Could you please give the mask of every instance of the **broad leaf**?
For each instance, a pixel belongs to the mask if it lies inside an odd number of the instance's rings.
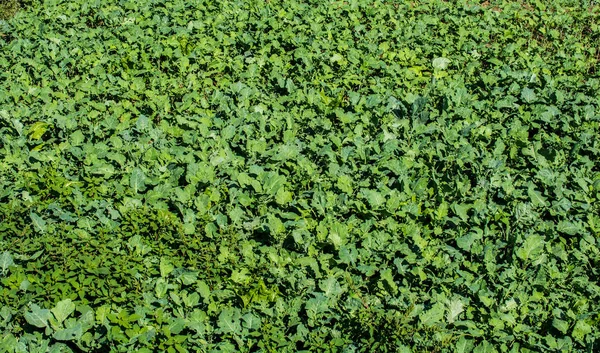
[[[144,173],[141,169],[136,167],[137,168],[134,168],[130,176],[130,186],[135,194],[145,190],[145,182],[146,178]]]
[[[52,314],[51,314],[50,310],[40,308],[40,307],[35,304],[31,304],[31,310],[25,313],[24,316],[25,320],[31,325],[41,328],[48,327],[48,319],[50,319]]]
[[[14,264],[13,258],[9,252],[8,251],[4,251],[0,257],[0,269],[2,270],[2,274],[5,276],[10,266]]]
[[[57,303],[56,305],[51,311],[58,322],[61,323],[69,316],[74,312],[75,308],[75,304],[73,303],[72,303],[71,299],[66,299]]]
[[[42,233],[46,232],[47,226],[47,224],[45,220],[38,215],[32,212],[29,214],[34,228],[38,231]]]

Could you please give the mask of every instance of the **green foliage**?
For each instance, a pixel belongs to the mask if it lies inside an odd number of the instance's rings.
[[[181,352],[595,352],[600,344],[600,145],[599,8],[592,2],[564,0],[545,2],[485,1],[280,1],[51,0],[25,7],[0,27],[0,352],[156,351]]]
[[[11,18],[18,10],[20,6],[19,1],[17,0],[0,0],[0,20],[5,20]],[[7,35],[4,33],[2,33],[2,35]]]

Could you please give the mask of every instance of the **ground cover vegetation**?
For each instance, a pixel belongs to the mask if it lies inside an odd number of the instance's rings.
[[[29,3],[0,25],[0,352],[298,352],[597,352],[600,348],[600,149],[599,10],[594,2],[562,0],[542,1],[367,1],[49,0]]]

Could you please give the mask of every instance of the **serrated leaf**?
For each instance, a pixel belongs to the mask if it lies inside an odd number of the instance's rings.
[[[47,228],[47,224],[45,220],[35,213],[31,212],[30,215],[31,220],[35,229],[41,233],[45,233]]]
[[[491,344],[487,341],[482,341],[473,351],[473,353],[497,353],[497,351],[492,344]]]
[[[447,302],[447,309],[448,311],[446,315],[447,321],[450,323],[454,323],[454,322],[459,315],[464,311],[464,306],[462,302],[459,298],[455,298],[450,300]]]
[[[343,291],[343,290],[335,277],[330,277],[328,278],[320,281],[319,284],[319,288],[324,292],[325,296],[330,297],[330,298],[339,296]]]

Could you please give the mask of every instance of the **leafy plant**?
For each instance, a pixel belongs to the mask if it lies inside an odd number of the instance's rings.
[[[538,352],[594,352],[599,344],[600,304],[600,169],[600,99],[598,11],[596,4],[557,0],[548,3],[447,1],[394,2],[372,1],[76,1],[35,2],[0,25],[0,352],[76,351],[259,352]]]

